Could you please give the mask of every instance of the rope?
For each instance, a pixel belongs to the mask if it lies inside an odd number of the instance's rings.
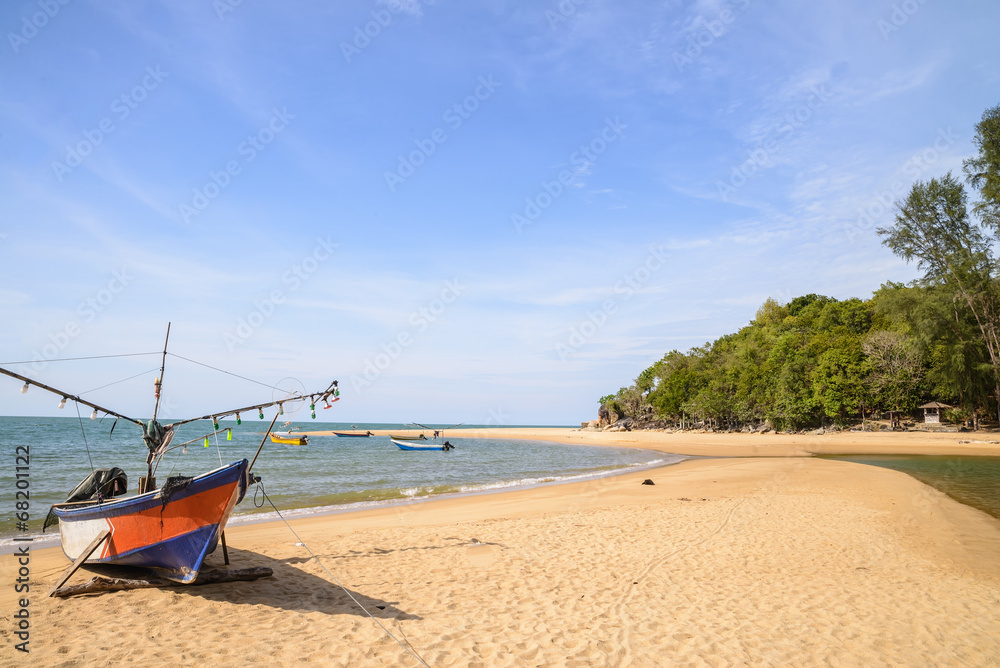
[[[82,395],[97,391],[113,385],[131,380],[140,376],[145,375],[152,372],[157,370],[157,368],[153,368],[155,369],[148,370],[121,380],[115,381],[99,387],[79,393]]]
[[[394,635],[355,598],[353,594],[339,581],[319,559],[285,519],[266,493],[262,484],[258,482],[258,487],[264,498],[271,505],[275,512],[288,528],[303,547],[308,551],[310,555],[339,587],[350,597],[353,602],[379,626],[381,627],[383,631],[412,656],[418,660],[425,667],[430,668],[428,664],[413,650],[401,641]]]
[[[220,468],[222,465],[222,460],[218,437],[218,431],[213,431],[214,435],[215,444],[219,460]]]
[[[222,373],[229,375],[272,389],[287,392],[285,389],[271,385],[249,378],[200,362],[170,352],[166,354]]]
[[[21,364],[33,364],[41,362],[45,363],[52,362],[73,361],[99,359],[125,357],[148,355],[157,355],[161,352],[150,352],[148,353],[137,353],[125,354],[105,355],[70,358],[62,358],[42,360],[19,361],[9,362],[0,362],[0,364],[6,365]]]
[[[91,455],[87,441],[83,422],[82,421],[82,416],[79,409],[79,402],[74,402],[78,416],[78,418],[85,445],[85,448],[88,456],[88,460],[90,464],[92,471],[92,475],[95,471],[95,469],[92,460]]]

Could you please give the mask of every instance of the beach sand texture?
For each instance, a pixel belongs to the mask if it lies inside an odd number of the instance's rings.
[[[294,520],[291,525],[322,562],[382,624],[432,666],[899,665],[987,666],[1000,664],[1000,521],[961,504],[901,473],[839,461],[774,457],[688,461],[676,466],[586,482]],[[275,577],[254,582],[122,592],[58,600],[43,595],[68,562],[57,548],[32,554],[31,657],[15,652],[11,623],[0,626],[3,665],[70,666],[152,664],[408,666],[420,664],[355,605],[282,523],[232,527],[227,533],[233,567],[270,566]],[[14,558],[3,555],[4,608],[13,609]],[[208,567],[222,567],[221,550],[209,558]],[[81,571],[71,582],[83,582],[90,575]]]

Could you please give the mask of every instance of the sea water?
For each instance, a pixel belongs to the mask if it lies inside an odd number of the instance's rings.
[[[840,455],[823,457],[878,466],[903,472],[943,492],[958,501],[976,508],[1000,519],[1000,457],[980,456],[877,455]]]
[[[569,445],[523,440],[504,440],[476,437],[477,428],[449,429],[444,437],[457,447],[450,451],[402,451],[386,437],[350,438],[312,435],[305,446],[280,445],[266,441],[252,472],[261,477],[264,490],[283,515],[355,509],[449,494],[477,493],[586,479],[682,461],[686,457],[636,449]],[[135,494],[139,476],[146,475],[146,449],[137,425],[107,418],[93,421],[83,418],[0,417],[0,483],[3,487],[0,511],[0,550],[16,535],[38,535],[50,505],[65,501],[67,494],[95,468],[119,467],[128,474],[129,492]],[[258,421],[255,415],[238,425],[233,421],[221,421],[217,433],[209,420],[180,426],[154,475],[160,485],[170,476],[194,476],[243,458],[252,459],[270,421]],[[15,512],[16,450],[20,445],[29,448],[30,509],[26,532],[19,530]],[[252,487],[243,502],[236,507],[231,523],[238,524],[254,515],[275,511],[258,495]],[[274,428],[284,431],[293,426],[301,431],[354,430],[347,424],[305,421]],[[405,429],[399,424],[358,424],[357,429]],[[50,527],[45,536],[58,533]],[[226,438],[231,427],[233,440]]]

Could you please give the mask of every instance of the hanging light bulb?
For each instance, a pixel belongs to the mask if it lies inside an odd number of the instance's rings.
[[[237,425],[241,425],[241,418],[239,413],[236,413],[236,419]]]
[[[232,430],[233,429],[229,428],[227,430],[227,441],[231,441],[232,439]]]
[[[283,404],[279,403],[279,415],[284,415],[283,406]]]
[[[220,427],[217,418],[214,416],[212,416],[213,426],[214,430],[218,431]]]
[[[206,436],[204,440],[204,447],[207,448],[209,447],[209,440],[207,436]]]
[[[25,382],[20,391],[22,394],[26,394],[28,391],[29,387],[29,383]]]
[[[61,409],[65,408],[66,403],[68,398],[64,397],[63,397],[58,405],[58,408]]]
[[[263,420],[264,418],[263,412],[262,409],[258,409],[259,411],[259,419]]]
[[[94,409],[90,417],[91,420],[95,420],[97,419],[98,411],[95,409]]]

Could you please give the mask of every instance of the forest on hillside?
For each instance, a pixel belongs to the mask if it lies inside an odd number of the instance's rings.
[[[978,153],[963,162],[964,181],[950,173],[914,183],[906,198],[896,203],[894,225],[876,230],[885,246],[905,261],[915,263],[924,276],[908,284],[886,282],[868,299],[839,300],[814,294],[798,297],[783,305],[769,298],[746,327],[686,352],[673,350],[638,375],[633,384],[600,399],[602,410],[623,418],[685,426],[698,423],[716,428],[739,429],[764,425],[780,430],[850,424],[892,412],[909,416],[924,402],[937,401],[951,405],[942,418],[955,423],[997,422],[1000,417],[1000,266],[993,250],[1000,237],[1000,104],[985,111],[972,139]]]

